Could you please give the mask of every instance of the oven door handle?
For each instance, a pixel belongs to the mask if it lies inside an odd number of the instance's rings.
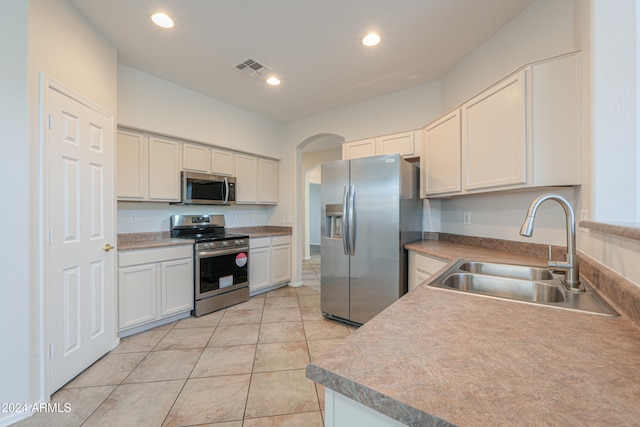
[[[198,259],[206,257],[209,257],[221,255],[226,255],[236,253],[248,252],[250,247],[246,246],[244,247],[236,247],[223,250],[202,251],[196,252],[196,256]]]

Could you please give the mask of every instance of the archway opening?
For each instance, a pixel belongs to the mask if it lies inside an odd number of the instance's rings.
[[[320,189],[321,181],[320,164],[342,159],[342,144],[345,138],[338,135],[326,133],[315,135],[304,140],[297,147],[297,154],[298,198],[301,202],[296,206],[297,229],[301,231],[299,238],[300,255],[298,265],[299,273],[302,273],[302,263],[309,260],[313,252],[319,251],[320,239]],[[304,278],[302,274],[298,277]]]

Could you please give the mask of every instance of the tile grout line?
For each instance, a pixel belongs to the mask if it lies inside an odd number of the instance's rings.
[[[196,367],[198,363],[202,357],[209,343],[213,337],[215,333],[224,314],[223,314],[214,327],[212,333],[197,359],[193,365],[183,384],[175,398],[164,419],[162,425],[166,423],[172,411],[175,406],[177,401],[184,390]],[[178,322],[170,329],[170,331],[174,329]]]

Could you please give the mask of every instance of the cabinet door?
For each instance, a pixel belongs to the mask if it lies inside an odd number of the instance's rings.
[[[351,159],[374,156],[376,155],[376,139],[370,139],[355,141],[347,142],[342,144],[342,159]]]
[[[423,192],[426,196],[438,194],[461,192],[461,147],[460,110],[455,111],[443,117],[425,128],[423,159],[423,165],[421,172],[424,176],[424,187]]]
[[[522,71],[490,88],[466,103],[462,107],[463,163],[467,165],[464,170],[464,188],[470,190],[512,185],[525,184],[527,175],[526,158],[527,153],[525,71]]]
[[[183,312],[192,310],[194,303],[194,279],[193,258],[187,258],[160,263],[161,314],[159,314],[163,317]]]
[[[166,140],[158,138],[150,138],[149,145],[149,199],[161,201],[180,201],[180,178],[181,156],[181,143],[174,141]]]
[[[211,162],[211,169],[212,173],[221,175],[234,176],[234,153],[229,151],[216,149],[211,150],[212,157]]]
[[[376,153],[377,155],[390,154],[395,154],[397,153],[404,156],[412,156],[416,154],[414,132],[412,131],[397,134],[389,135],[378,138],[378,145]]]
[[[258,202],[266,204],[277,204],[278,200],[278,162],[273,160],[265,159],[260,158],[258,162],[259,166],[259,176],[258,183],[259,195]]]
[[[208,147],[185,143],[183,146],[183,151],[182,169],[192,171],[204,173],[209,173],[211,170],[210,163],[211,157],[210,153],[211,149]]]
[[[432,258],[428,256],[422,255],[414,251],[409,251],[408,263],[409,273],[408,290],[411,291],[430,277],[447,264],[443,261]]]
[[[131,327],[155,320],[158,316],[157,308],[156,277],[156,264],[145,264],[119,269],[118,291],[119,313],[119,329],[123,329]]]
[[[250,266],[250,290],[251,292],[271,285],[271,246],[255,248],[250,248],[250,254],[249,258]]]
[[[258,160],[256,157],[243,154],[236,154],[235,157],[236,189],[236,203],[257,203],[258,197],[257,181],[258,173]]]
[[[277,284],[289,281],[291,277],[291,247],[288,243],[287,245],[272,246],[273,262],[273,276],[272,280],[273,284]]]
[[[148,194],[147,175],[148,155],[147,138],[142,134],[122,131],[118,131],[117,136],[117,163],[116,167],[117,187],[117,199],[122,200],[144,200]]]

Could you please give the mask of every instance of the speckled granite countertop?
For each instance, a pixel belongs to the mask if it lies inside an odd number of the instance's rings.
[[[292,227],[276,226],[256,226],[254,227],[245,227],[227,228],[227,231],[231,233],[248,234],[252,238],[268,237],[272,236],[287,235],[292,235]]]
[[[629,317],[606,317],[454,292],[428,286],[428,281],[437,279],[437,274],[382,312],[329,352],[307,366],[307,377],[335,391],[408,425],[425,426],[604,425],[640,425],[640,329]],[[546,265],[544,259],[438,241],[422,241],[405,247],[445,260],[469,259]]]
[[[117,249],[120,251],[157,248],[171,246],[186,245],[184,244],[190,245],[194,243],[194,239],[181,239],[171,238],[169,232],[147,232],[143,233],[132,233],[118,234],[118,244]]]
[[[121,251],[155,248],[188,244],[193,244],[195,240],[189,239],[179,239],[171,238],[169,231],[157,232],[129,233],[118,234],[118,245],[117,249]],[[245,227],[227,228],[226,231],[230,233],[246,234],[253,238],[266,237],[292,234],[292,228],[279,226],[255,226],[253,227]]]

